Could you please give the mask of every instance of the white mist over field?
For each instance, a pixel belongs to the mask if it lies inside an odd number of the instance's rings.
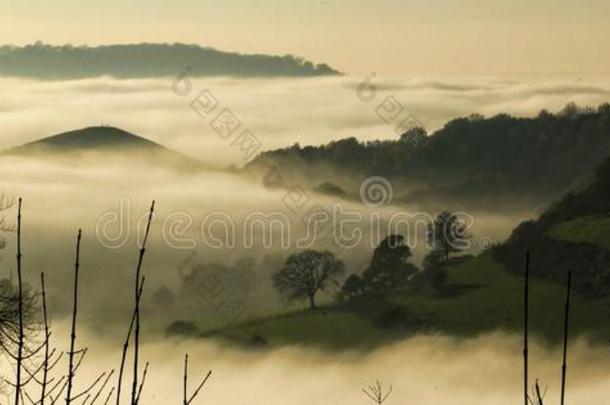
[[[270,190],[260,183],[232,173],[217,171],[199,171],[188,174],[147,164],[137,165],[127,160],[100,159],[93,156],[80,160],[49,160],[19,157],[0,158],[0,170],[3,174],[0,188],[10,195],[23,197],[23,244],[26,278],[36,285],[41,270],[47,273],[52,310],[67,314],[71,298],[65,289],[71,284],[75,237],[78,229],[83,228],[81,288],[90,299],[83,303],[83,320],[90,319],[92,327],[100,328],[100,318],[108,322],[125,319],[131,305],[134,266],[150,203],[156,200],[156,209],[145,264],[145,273],[148,279],[145,305],[153,314],[151,322],[162,330],[170,320],[200,318],[214,309],[199,298],[185,298],[182,290],[193,266],[219,264],[230,267],[223,272],[224,281],[240,295],[253,312],[274,313],[284,310],[270,282],[270,275],[279,268],[289,253],[308,247],[329,249],[346,262],[349,274],[364,271],[376,246],[390,232],[404,234],[418,264],[428,249],[425,227],[437,213],[394,204],[371,210],[357,200],[345,200],[313,193],[302,211],[294,212],[286,202],[287,189]],[[469,213],[471,238],[469,251],[475,253],[495,242],[503,240],[522,219],[531,216],[532,212],[520,212],[510,215],[474,211]],[[312,233],[304,223],[308,211],[317,207],[332,213],[336,209],[336,218],[357,219],[345,225],[346,244],[338,243],[329,227]],[[156,308],[150,300],[153,293],[166,286],[178,297],[175,308]],[[7,233],[8,246],[2,251],[5,276],[14,271],[14,234]],[[14,225],[15,207],[4,213],[6,221]],[[391,221],[407,217],[407,222]],[[225,226],[230,226],[230,235],[225,233]],[[332,299],[332,293],[322,299]]]
[[[203,404],[299,405],[322,404],[354,405],[371,403],[361,390],[379,380],[384,388],[393,387],[393,392],[385,404],[454,405],[470,405],[477,403],[508,405],[522,402],[522,365],[521,342],[518,337],[494,333],[464,340],[441,337],[432,341],[429,337],[417,337],[368,352],[351,351],[332,353],[297,347],[290,347],[268,351],[243,351],[205,341],[170,341],[144,344],[141,357],[150,363],[146,383],[142,396],[143,403],[162,404],[178,402],[182,395],[182,373],[184,354],[189,353],[189,393],[194,390],[209,369],[214,372],[195,402]],[[608,355],[606,348],[592,348],[581,340],[570,345],[566,403],[581,404],[594,404],[607,395]],[[101,373],[118,367],[122,340],[102,341],[90,334],[80,332],[78,343],[90,349],[75,382],[80,391]],[[545,403],[558,403],[561,369],[561,347],[549,347],[533,344],[530,348],[530,373],[532,386],[537,378],[542,390],[546,391]],[[123,391],[129,396],[131,372],[127,368]]]

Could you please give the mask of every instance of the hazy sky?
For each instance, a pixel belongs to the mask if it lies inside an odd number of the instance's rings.
[[[0,37],[4,43],[25,44],[39,40],[54,44],[93,44],[146,42],[188,42],[234,51],[300,55],[318,62],[327,62],[337,68],[350,73],[411,74],[551,74],[558,73],[578,74],[607,73],[610,69],[610,23],[610,0],[541,0],[534,2],[527,0],[498,1],[490,0],[301,0],[175,0],[171,2],[159,0],[114,0],[96,1],[56,0],[49,2],[34,0],[0,0]]]

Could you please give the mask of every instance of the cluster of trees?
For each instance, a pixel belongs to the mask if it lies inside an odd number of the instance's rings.
[[[368,292],[381,293],[386,292],[405,285],[418,270],[417,267],[408,261],[412,255],[410,248],[406,245],[403,236],[393,234],[384,239],[375,249],[372,256],[371,262],[362,275],[353,274],[348,277],[341,290],[341,297],[349,299]]]
[[[571,192],[550,207],[538,220],[525,222],[518,226],[506,242],[492,247],[492,252],[499,261],[516,273],[520,273],[523,252],[531,249],[537,252],[533,263],[537,275],[552,282],[562,283],[566,272],[574,267],[580,269],[574,278],[574,289],[584,296],[594,299],[610,296],[610,251],[595,243],[576,243],[554,237],[549,233],[554,226],[572,220],[584,218],[599,218],[599,225],[610,213],[610,158],[606,158],[595,168],[589,186],[581,191]],[[398,288],[412,280],[412,285],[422,281],[422,276],[437,287],[444,283],[445,275],[442,270],[442,264],[454,253],[461,250],[467,229],[458,216],[444,211],[429,225],[428,234],[435,247],[424,259],[422,266],[424,271],[419,272],[408,260],[412,254],[401,235],[390,235],[375,249],[370,265],[363,273],[350,275],[342,286],[340,295],[346,299],[373,292],[382,292],[392,288]],[[605,104],[596,109],[581,109],[571,103],[557,117],[543,111],[537,119],[563,122],[578,126],[582,120],[585,126],[596,125],[607,126],[606,139],[610,129],[610,105]],[[289,288],[290,283],[285,282],[277,287],[284,291]],[[564,176],[566,171],[557,171],[557,175]],[[342,273],[336,273],[336,280],[341,279]],[[418,137],[422,133],[413,132],[411,136]],[[574,141],[574,147],[578,148],[580,141]],[[310,290],[310,294],[315,294],[315,290]],[[514,162],[516,166],[522,163]]]
[[[410,261],[412,253],[403,236],[398,234],[389,235],[374,249],[370,263],[362,275],[350,274],[341,286],[346,270],[345,264],[328,251],[307,250],[290,255],[281,269],[272,276],[273,283],[283,298],[289,301],[308,300],[310,309],[316,309],[315,297],[318,292],[328,290],[331,286],[341,287],[338,296],[341,300],[349,300],[367,294],[383,294],[405,286],[417,275],[426,273],[425,276],[438,272],[442,264],[448,260],[451,254],[464,250],[464,242],[469,236],[465,229],[465,225],[457,215],[445,211],[439,214],[433,223],[429,224],[427,237],[433,248],[424,261],[423,272]]]

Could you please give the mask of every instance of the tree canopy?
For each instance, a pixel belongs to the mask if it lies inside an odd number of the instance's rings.
[[[470,237],[467,233],[467,226],[463,220],[457,215],[443,210],[432,223],[428,225],[427,236],[430,244],[434,246],[434,249],[442,253],[441,260],[446,261],[452,253],[458,252],[466,248],[466,240]]]
[[[335,257],[332,253],[325,251],[306,250],[302,252],[293,254],[288,257],[283,267],[272,276],[273,284],[285,300],[292,301],[308,299],[311,310],[316,307],[315,300],[315,296],[318,291],[327,289],[331,284],[338,284],[338,279],[345,271],[345,266],[343,262]]]

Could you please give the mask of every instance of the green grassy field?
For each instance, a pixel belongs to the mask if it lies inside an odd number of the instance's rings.
[[[443,332],[455,335],[473,335],[495,329],[517,332],[522,331],[523,319],[523,278],[507,272],[488,254],[475,258],[467,259],[449,267],[448,284],[458,287],[462,292],[448,298],[438,298],[408,295],[394,297],[397,301],[410,307],[423,316],[436,323]],[[564,287],[533,279],[530,283],[530,323],[532,332],[550,340],[558,340],[561,336],[563,325],[563,315],[566,291]],[[608,315],[604,303],[586,302],[574,295],[571,309],[572,329],[575,333],[588,333],[595,334],[607,323]]]
[[[238,325],[213,332],[211,336],[228,342],[247,345],[252,343],[252,330],[256,330],[264,339],[266,344],[270,346],[299,345],[317,347],[321,349],[338,350],[343,348],[356,349],[365,349],[388,342],[399,337],[380,328],[375,327],[371,322],[355,313],[336,307],[326,307],[312,311],[306,310],[259,320],[254,328],[251,324]]]
[[[481,333],[497,330],[521,333],[523,320],[523,278],[506,272],[490,255],[486,254],[475,258],[467,258],[455,261],[448,268],[447,284],[452,286],[456,292],[448,297],[443,297],[400,291],[388,297],[389,301],[412,310],[423,323],[418,329],[384,328],[353,311],[339,306],[330,306],[313,311],[302,311],[261,319],[257,328],[268,346],[295,345],[305,345],[334,350],[368,348],[406,337],[419,331],[431,334],[441,333],[459,336],[474,336]],[[530,286],[530,321],[532,333],[551,342],[559,342],[562,335],[565,288],[532,279]],[[601,302],[586,302],[574,295],[571,313],[572,335],[589,334],[595,337],[604,331],[606,337],[610,329],[607,324],[608,314],[607,306]],[[248,342],[251,325],[243,324],[212,332],[209,336],[240,344]],[[376,302],[370,302],[372,308]]]
[[[564,222],[557,224],[549,229],[548,234],[553,238],[567,242],[574,243],[584,243],[596,245],[606,250],[610,250],[610,216],[588,216],[569,221]]]

